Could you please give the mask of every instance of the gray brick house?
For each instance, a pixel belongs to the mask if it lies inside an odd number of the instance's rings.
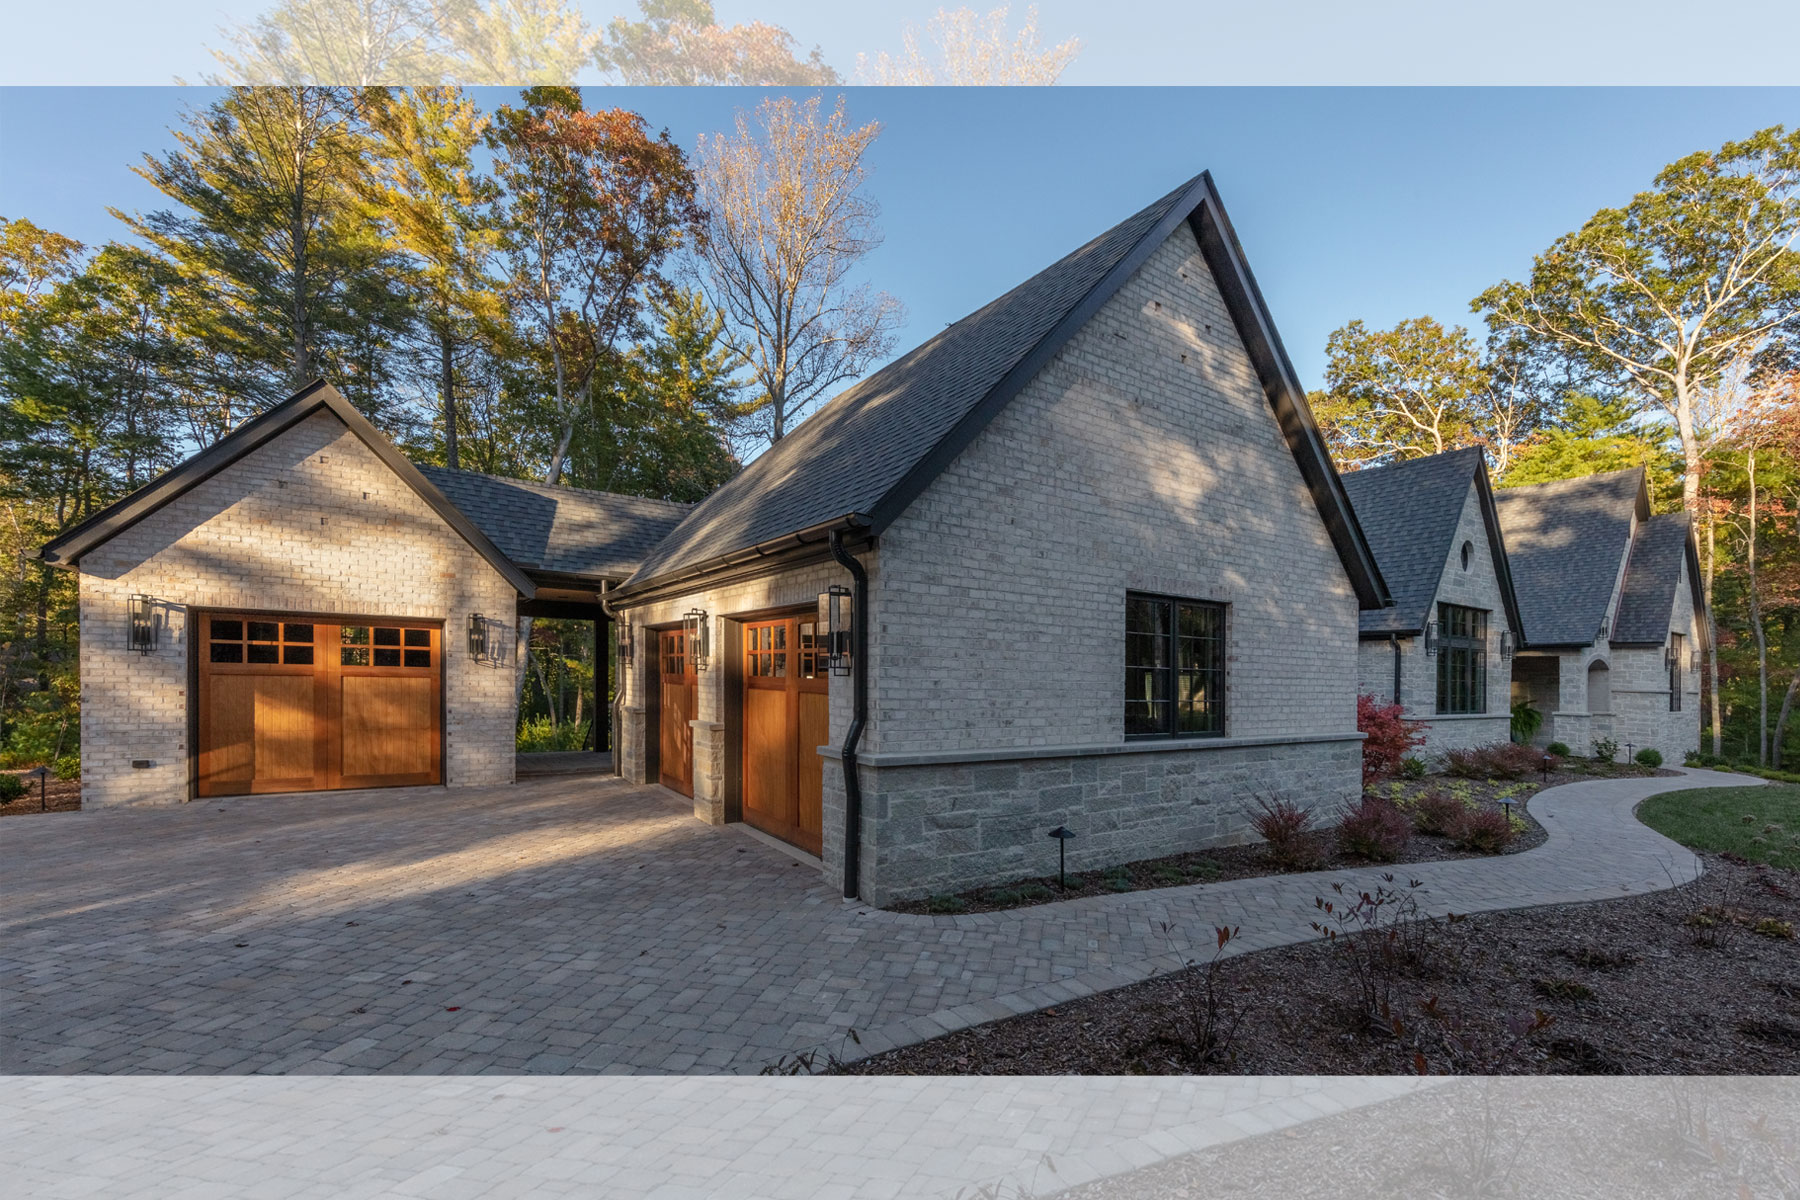
[[[611,622],[618,640],[616,761],[623,776],[686,794],[704,821],[742,821],[793,846],[849,892],[880,902],[1054,870],[1057,826],[1070,830],[1069,864],[1084,868],[1250,838],[1246,812],[1258,794],[1323,807],[1358,792],[1361,736],[1354,725],[1360,611],[1386,605],[1388,594],[1210,178],[1202,174],[1105,232],[833,400],[698,506],[681,506],[416,466],[325,384],[316,384],[43,549],[45,559],[81,572],[85,804],[167,803],[205,795],[408,784],[491,785],[513,778],[515,616],[573,616]]]
[[[622,693],[622,772],[690,793],[703,820],[748,822],[812,852],[853,891],[877,903],[1054,870],[1057,826],[1071,830],[1070,865],[1090,867],[1248,838],[1251,798],[1276,793],[1318,807],[1356,794],[1361,750],[1354,714],[1359,610],[1386,603],[1384,587],[1209,177],[1202,176],[1163,197],[836,398],[697,507],[609,599],[634,648]],[[862,660],[833,676],[817,596],[834,584],[851,590]]]
[[[1392,607],[1361,612],[1358,664],[1360,692],[1405,707],[1405,715],[1426,725],[1425,755],[1506,740],[1510,737],[1510,663],[1524,639],[1511,573],[1482,450],[1468,448],[1346,474],[1342,481],[1395,602]]]
[[[1526,700],[1546,716],[1535,743],[1562,742],[1578,753],[1588,753],[1596,739],[1618,742],[1620,756],[1650,746],[1674,764],[1699,746],[1700,670],[1707,627],[1697,551],[1685,512],[1652,515],[1642,467],[1569,480],[1497,490],[1496,501],[1526,633],[1525,647],[1512,663],[1513,698]]]

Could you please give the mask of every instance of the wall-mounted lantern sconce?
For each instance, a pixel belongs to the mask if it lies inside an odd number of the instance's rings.
[[[824,634],[824,647],[832,675],[847,676],[851,673],[853,600],[851,588],[834,584],[818,595],[818,626]]]
[[[634,642],[633,633],[629,620],[622,619],[617,622],[617,662],[622,665],[629,665],[633,658],[633,646]]]
[[[1427,656],[1435,656],[1438,650],[1438,622],[1433,619],[1427,622],[1424,633],[1424,649]]]
[[[484,661],[490,656],[490,644],[488,622],[480,612],[473,612],[468,619],[467,634],[468,652],[471,658],[477,661]]]
[[[157,602],[152,596],[135,594],[128,599],[128,649],[146,656],[158,649],[161,623],[156,612]]]
[[[1514,638],[1510,629],[1501,632],[1500,641],[1500,652],[1502,660],[1511,659],[1514,654]]]
[[[1688,668],[1691,673],[1698,673],[1700,669],[1700,655],[1697,649],[1690,651],[1688,661]]]
[[[702,672],[707,669],[709,653],[709,637],[710,623],[705,610],[695,609],[684,614],[685,643],[688,655],[695,671]]]

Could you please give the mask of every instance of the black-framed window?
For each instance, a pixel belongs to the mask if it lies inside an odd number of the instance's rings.
[[[1682,634],[1671,632],[1668,664],[1669,702],[1669,712],[1682,712],[1683,663],[1684,659],[1684,639]]]
[[[1124,730],[1127,737],[1179,737],[1222,736],[1225,731],[1225,605],[1134,593],[1127,593]]]
[[[1437,712],[1441,714],[1474,714],[1487,712],[1486,687],[1487,611],[1441,602],[1438,606],[1437,667]]]

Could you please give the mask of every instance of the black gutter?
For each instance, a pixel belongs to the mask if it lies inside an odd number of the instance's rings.
[[[827,536],[833,558],[851,574],[853,581],[851,667],[854,711],[840,752],[845,782],[844,875],[843,896],[853,900],[859,895],[859,880],[862,800],[857,767],[857,750],[866,722],[868,703],[868,663],[867,642],[868,620],[868,583],[866,571],[858,560],[844,549],[842,531],[834,529]]]
[[[1402,652],[1397,634],[1390,634],[1388,639],[1392,650],[1393,674],[1393,703],[1402,704]]]
[[[639,581],[629,580],[613,589],[617,599],[636,605],[691,590],[702,581],[735,567],[780,560],[786,554],[818,546],[836,533],[851,530],[868,530],[869,518],[863,513],[849,513],[839,517],[735,551],[713,557],[672,573],[651,576]]]

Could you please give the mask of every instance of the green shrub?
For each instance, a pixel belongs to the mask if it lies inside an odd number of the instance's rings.
[[[23,781],[19,776],[11,774],[0,774],[0,805],[9,804],[23,795],[25,791],[25,786]]]
[[[1402,777],[1408,779],[1420,779],[1427,773],[1427,765],[1424,760],[1416,756],[1409,755],[1401,759],[1399,766],[1399,772]]]
[[[1609,738],[1597,738],[1592,740],[1591,745],[1592,757],[1596,760],[1610,763],[1616,760],[1619,749],[1619,744],[1616,740]]]
[[[65,755],[55,761],[52,771],[55,779],[63,781],[80,779],[80,760],[78,755]]]
[[[1544,718],[1543,713],[1531,706],[1528,700],[1521,700],[1511,705],[1510,728],[1511,741],[1523,744],[1528,743],[1541,726]]]
[[[1664,760],[1660,752],[1653,748],[1647,747],[1636,752],[1635,757],[1636,762],[1648,768],[1658,768],[1662,766]]]
[[[1567,744],[1560,742],[1553,742],[1548,745],[1546,749],[1548,753],[1554,756],[1565,758],[1569,757],[1572,752],[1570,748]]]
[[[590,743],[591,723],[587,721],[555,725],[547,715],[524,720],[518,730],[516,748],[518,753],[577,751],[586,749]]]

